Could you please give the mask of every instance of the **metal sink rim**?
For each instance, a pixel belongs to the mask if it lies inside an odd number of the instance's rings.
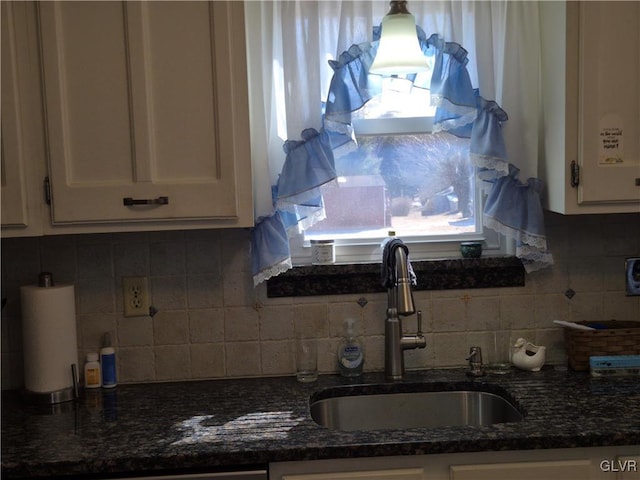
[[[508,391],[499,385],[479,382],[421,382],[419,383],[400,383],[342,386],[330,387],[314,393],[309,400],[309,411],[314,422],[323,427],[339,431],[374,430],[393,430],[413,428],[428,428],[470,426],[481,426],[501,423],[522,421],[525,417],[526,413]],[[343,421],[334,417],[342,415],[335,412],[337,404],[352,402],[354,398],[359,399],[355,403],[367,403],[366,397],[372,397],[374,402],[380,399],[392,401],[402,400],[417,401],[424,399],[430,401],[449,393],[449,399],[455,397],[466,398],[461,402],[465,404],[471,398],[471,407],[475,406],[477,411],[469,410],[469,403],[461,416],[455,416],[455,421],[433,421],[422,412],[423,408],[413,405],[417,416],[411,420],[402,418],[399,426],[389,426],[384,424],[390,410],[384,410],[385,415],[375,416],[384,420],[368,422],[363,428],[358,427],[363,410],[359,409],[352,412],[352,416],[356,418]],[[481,413],[486,409],[483,400],[499,406],[499,411],[492,413]],[[436,417],[445,419],[440,410]],[[400,415],[392,410],[395,416]],[[482,405],[477,405],[478,399]]]

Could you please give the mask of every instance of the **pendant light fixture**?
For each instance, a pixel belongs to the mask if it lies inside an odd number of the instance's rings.
[[[420,47],[417,35],[415,18],[406,8],[407,1],[402,0],[398,1],[392,0],[390,4],[390,10],[382,20],[381,27],[381,35],[377,53],[369,73],[390,75],[397,74],[408,74],[422,72],[427,70],[427,61]]]

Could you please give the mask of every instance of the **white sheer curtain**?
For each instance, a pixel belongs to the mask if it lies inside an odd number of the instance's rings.
[[[291,267],[288,239],[290,228],[298,222],[321,218],[322,204],[317,187],[335,177],[332,151],[324,136],[333,130],[343,137],[351,126],[350,115],[344,118],[342,108],[358,109],[369,97],[369,66],[373,59],[373,31],[387,11],[387,1],[262,1],[246,3],[253,162],[254,166],[256,225],[252,237],[252,259],[254,282],[258,283]],[[537,176],[540,135],[540,34],[537,2],[428,1],[410,3],[409,7],[427,39],[433,37],[441,47],[452,48],[456,58],[448,58],[437,74],[447,77],[447,90],[443,91],[442,77],[434,77],[438,98],[449,103],[438,107],[440,112],[463,110],[474,116],[470,151],[484,179],[492,179],[493,186],[485,204],[483,224],[516,240],[516,253],[529,272],[553,264],[553,258],[547,250],[540,196],[543,187]],[[332,110],[324,117],[329,124],[323,124],[323,104],[325,100]],[[274,206],[272,188],[278,184],[278,205]],[[457,99],[449,95],[455,91],[467,92]],[[287,164],[282,146],[286,139]],[[474,88],[479,90],[480,97],[474,97]],[[281,185],[277,179],[282,170]]]
[[[246,17],[252,126],[251,135],[254,176],[256,217],[267,215],[272,211],[271,186],[275,184],[285,157],[282,147],[284,140],[298,138],[302,130],[310,127],[319,129],[321,125],[321,102],[325,100],[333,72],[326,62],[336,58],[352,45],[372,40],[372,28],[378,25],[388,9],[387,1],[252,1],[246,2]],[[408,8],[427,35],[437,33],[447,41],[457,42],[470,52],[468,69],[473,85],[480,88],[484,98],[495,100],[510,116],[503,128],[510,162],[520,169],[520,180],[537,176],[540,97],[540,38],[537,2],[493,1],[409,1]]]

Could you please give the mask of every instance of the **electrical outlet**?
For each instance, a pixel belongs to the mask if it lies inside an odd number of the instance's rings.
[[[123,290],[124,312],[125,317],[130,317],[145,316],[149,315],[149,299],[148,282],[146,277],[123,277]]]

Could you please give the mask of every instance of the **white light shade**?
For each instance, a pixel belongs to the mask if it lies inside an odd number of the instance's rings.
[[[427,71],[427,61],[420,48],[416,30],[415,17],[410,14],[396,13],[387,15],[382,19],[381,30],[381,36],[377,53],[374,61],[370,69],[370,73],[391,75],[396,74],[407,74]]]

